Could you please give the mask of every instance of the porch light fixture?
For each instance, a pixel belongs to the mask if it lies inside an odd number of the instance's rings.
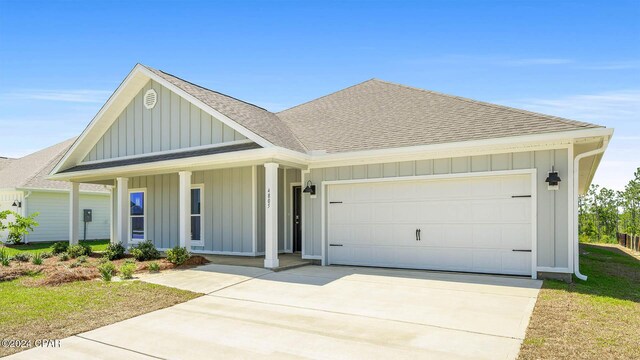
[[[551,190],[558,190],[559,188],[559,182],[561,182],[561,178],[559,177],[558,172],[554,170],[553,166],[552,169],[548,174],[548,176],[545,181],[546,182],[548,183],[548,189]]]
[[[22,208],[21,207],[21,202],[16,200],[15,199],[12,205],[12,207]]]
[[[311,181],[312,180],[308,180],[306,184],[306,186],[303,191],[303,193],[308,193],[313,196],[314,195],[316,194],[316,185],[313,185]]]

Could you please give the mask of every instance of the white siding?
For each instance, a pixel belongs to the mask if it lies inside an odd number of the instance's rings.
[[[83,161],[109,159],[129,155],[136,155],[203,145],[207,145],[246,139],[246,137],[219,121],[178,95],[154,81],[150,80],[122,112],[111,126],[98,141]],[[144,107],[142,99],[146,91],[153,88],[157,92],[158,100],[154,108],[149,110]]]
[[[31,242],[42,241],[68,241],[69,237],[69,194],[65,192],[33,192],[26,200],[28,214],[39,212],[36,221],[40,224],[32,233],[28,235],[27,240]],[[110,236],[110,213],[109,198],[108,194],[103,195],[91,194],[81,194],[80,198],[79,227],[80,239],[84,239],[84,224],[82,220],[82,209],[93,209],[93,221],[87,224],[87,240],[102,239],[108,239]]]

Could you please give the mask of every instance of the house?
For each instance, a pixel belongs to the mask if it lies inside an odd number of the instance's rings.
[[[25,216],[36,212],[40,213],[35,220],[40,224],[25,238],[26,242],[69,240],[69,218],[70,206],[69,193],[72,186],[69,182],[48,180],[48,176],[54,166],[67,151],[75,140],[74,138],[17,159],[0,158],[0,211],[11,210]],[[92,211],[92,221],[86,223],[86,234],[82,214],[77,214],[79,221],[77,225],[80,239],[108,239],[110,235],[110,212],[109,191],[104,185],[82,184],[79,189],[79,208]],[[6,241],[6,233],[0,233],[0,240]]]
[[[278,253],[299,252],[303,258],[319,260],[323,265],[338,264],[539,276],[579,277],[577,241],[577,197],[588,188],[614,130],[609,128],[428,91],[373,79],[277,113],[189,82],[138,63],[52,171],[50,179],[72,182],[71,241],[77,241],[78,195],[79,184],[110,185],[113,202],[113,240],[129,244],[149,239],[162,249],[183,245],[195,253],[263,256],[266,268],[278,267]]]

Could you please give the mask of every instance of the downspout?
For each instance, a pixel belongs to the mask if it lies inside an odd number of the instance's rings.
[[[581,159],[598,154],[604,153],[609,143],[609,137],[604,137],[602,147],[577,155],[574,159],[573,176],[574,199],[573,200],[573,218],[574,227],[573,225],[574,247],[574,272],[577,278],[584,281],[587,281],[587,276],[580,273],[579,266],[579,245],[578,222],[578,199],[579,177],[579,163]]]
[[[23,196],[22,207],[22,216],[28,216],[27,205],[27,198],[31,195],[32,191],[27,191],[25,195]],[[24,239],[25,243],[28,244],[28,234]]]

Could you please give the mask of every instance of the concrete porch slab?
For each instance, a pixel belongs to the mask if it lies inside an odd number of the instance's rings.
[[[208,260],[213,264],[221,265],[253,267],[264,268],[264,256],[258,256],[254,257],[248,256],[218,255],[196,254],[202,256]],[[306,259],[302,259],[300,254],[283,253],[278,255],[279,263],[279,267],[272,269],[274,271],[282,271],[312,264],[313,260]]]

